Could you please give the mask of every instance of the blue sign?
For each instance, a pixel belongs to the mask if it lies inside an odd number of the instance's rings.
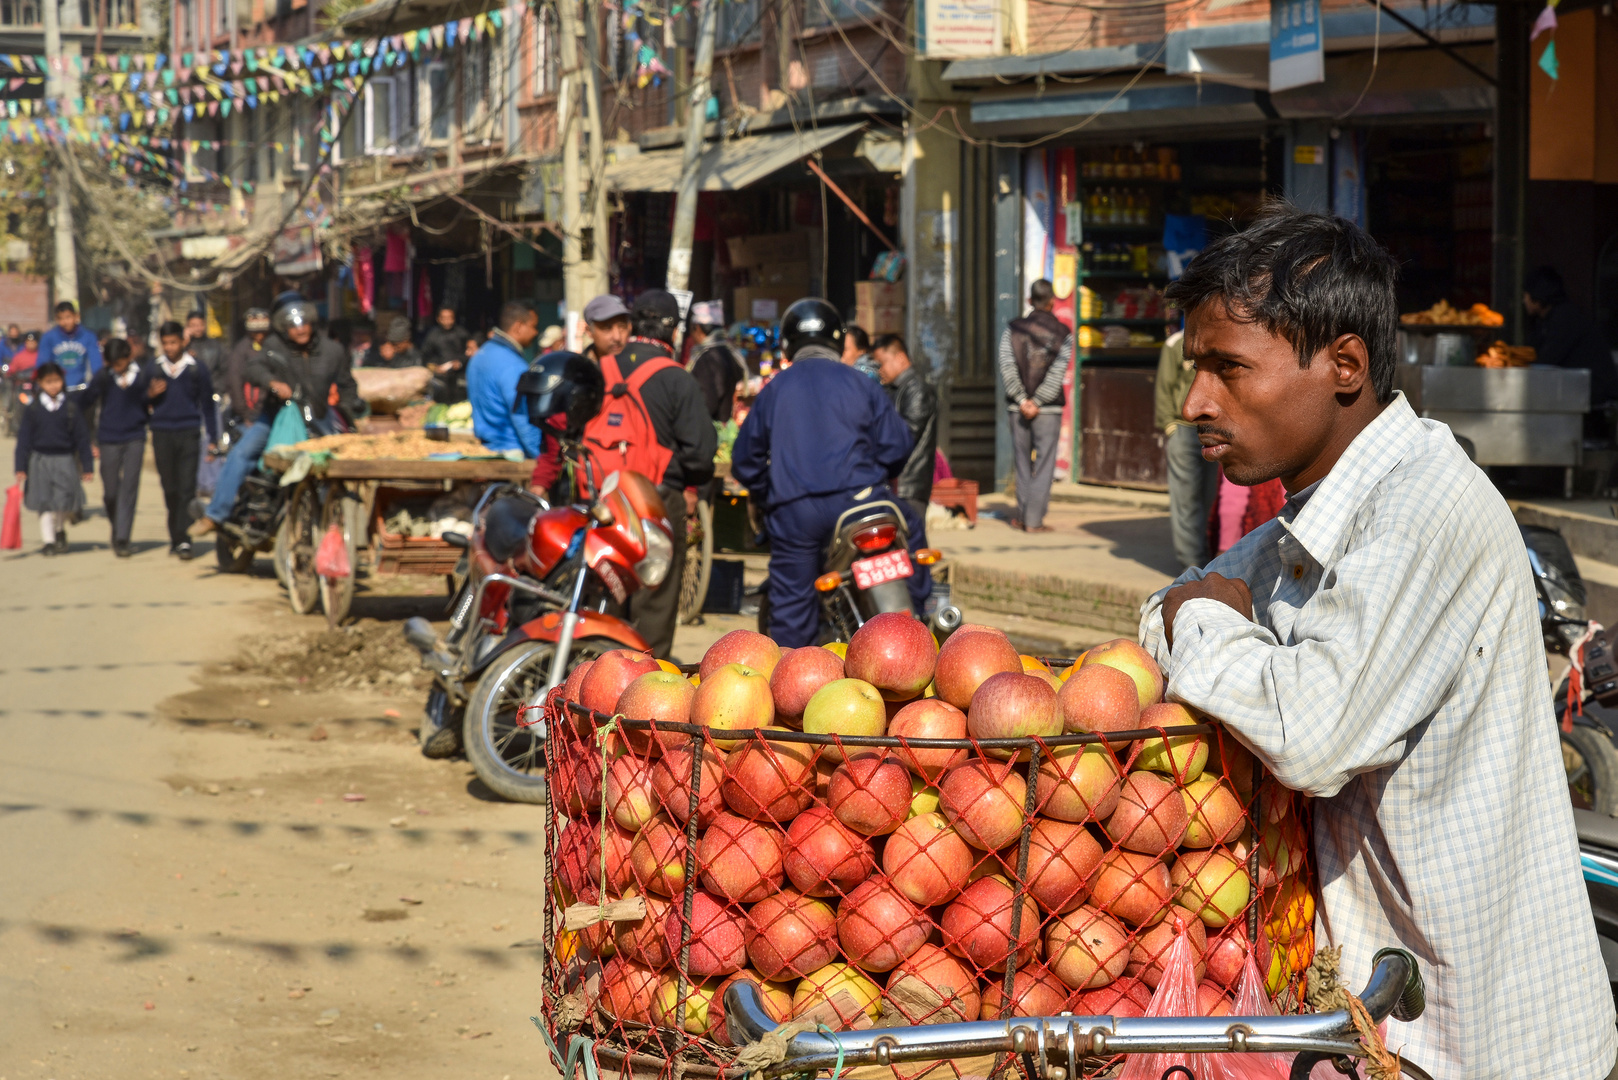
[[[1324,81],[1324,62],[1323,35],[1318,0],[1271,0],[1269,88],[1271,93]]]

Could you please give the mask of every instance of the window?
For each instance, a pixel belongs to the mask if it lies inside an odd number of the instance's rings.
[[[333,130],[337,132],[337,144],[331,157],[334,163],[361,156],[364,145],[363,130],[365,123],[363,100],[352,100],[343,94],[335,98],[331,107],[331,122]]]
[[[364,87],[364,104],[365,120],[364,143],[366,152],[372,154],[392,154],[397,146],[398,120],[395,91],[396,81],[391,77],[372,77]]]
[[[760,15],[759,0],[734,0],[720,6],[718,15],[717,42],[719,48],[725,49],[758,40],[760,29]]]
[[[552,8],[543,8],[534,14],[534,44],[535,72],[532,95],[536,97],[553,94],[557,91],[559,68],[559,32],[555,24],[556,14]]]
[[[460,50],[462,70],[461,89],[461,118],[464,139],[485,138],[484,128],[489,116],[488,98],[489,82],[489,42],[486,38]]]
[[[452,87],[449,64],[439,61],[426,66],[426,77],[428,126],[427,137],[430,142],[443,142],[449,139],[451,132]]]

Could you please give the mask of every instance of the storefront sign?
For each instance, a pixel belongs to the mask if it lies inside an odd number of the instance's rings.
[[[1271,0],[1271,16],[1269,89],[1272,93],[1324,81],[1324,61],[1323,36],[1317,0]]]
[[[929,59],[952,59],[1000,55],[1002,51],[1001,16],[996,0],[926,0],[924,15],[924,56]]]
[[[272,250],[275,274],[287,277],[294,277],[319,271],[322,266],[320,249],[316,240],[314,227],[309,226],[285,229],[275,240]]]

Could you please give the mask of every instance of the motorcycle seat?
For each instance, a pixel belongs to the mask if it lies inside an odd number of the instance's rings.
[[[1618,851],[1618,821],[1605,815],[1575,807],[1573,811],[1579,840],[1583,843]]]
[[[520,497],[505,497],[497,500],[488,507],[483,516],[484,547],[495,560],[502,563],[507,562],[528,544],[530,525],[539,508],[532,500]]]

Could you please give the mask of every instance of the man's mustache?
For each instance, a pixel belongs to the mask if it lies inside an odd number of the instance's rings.
[[[1206,444],[1213,443],[1232,443],[1235,439],[1232,431],[1207,424],[1198,424],[1197,428],[1198,438]]]

